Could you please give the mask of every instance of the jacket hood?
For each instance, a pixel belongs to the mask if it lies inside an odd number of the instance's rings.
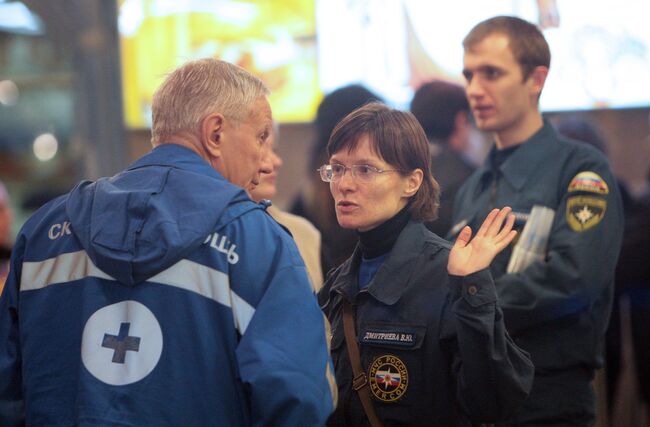
[[[171,144],[158,146],[124,171],[110,178],[81,182],[70,193],[66,203],[66,210],[70,220],[72,230],[96,266],[122,283],[133,286],[168,268],[200,246],[215,228],[226,207],[235,199],[248,200],[246,193],[226,180],[198,155],[187,148]]]

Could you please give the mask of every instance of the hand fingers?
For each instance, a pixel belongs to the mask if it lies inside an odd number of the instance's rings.
[[[502,227],[504,221],[508,216],[512,210],[510,207],[506,206],[499,210],[497,215],[491,224],[487,231],[487,236],[497,236]]]
[[[495,237],[496,240],[498,241],[506,237],[512,229],[514,225],[515,217],[514,215],[508,213],[506,222]]]
[[[499,211],[499,209],[493,209],[487,216],[486,218],[480,227],[476,234],[476,237],[481,237],[485,235],[492,224]]]
[[[471,228],[469,226],[465,226],[461,231],[458,236],[454,244],[454,246],[458,246],[461,248],[465,247],[469,242],[471,240],[472,232]]]
[[[496,244],[498,252],[499,252],[509,245],[517,235],[517,231],[515,230],[510,230],[503,240],[498,241]]]

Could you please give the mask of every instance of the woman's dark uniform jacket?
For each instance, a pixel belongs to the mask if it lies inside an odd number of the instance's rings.
[[[357,393],[351,386],[353,376],[344,336],[341,301],[345,298],[355,306],[356,326],[362,366],[369,378],[372,399],[378,415],[385,425],[434,426],[469,425],[473,422],[488,422],[505,418],[526,398],[531,386],[534,369],[526,353],[514,345],[505,331],[501,311],[497,305],[495,288],[488,269],[463,277],[448,276],[447,267],[450,244],[427,230],[423,224],[411,221],[402,231],[387,258],[367,287],[359,292],[357,277],[361,254],[358,246],[352,257],[331,273],[319,295],[319,301],[332,326],[332,352],[339,392],[339,406],[329,421],[329,425],[369,426]]]

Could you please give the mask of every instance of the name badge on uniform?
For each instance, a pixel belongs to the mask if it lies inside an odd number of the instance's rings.
[[[402,347],[411,347],[415,346],[417,339],[416,333],[411,330],[397,330],[391,331],[367,329],[361,334],[361,341],[363,344],[388,345]]]

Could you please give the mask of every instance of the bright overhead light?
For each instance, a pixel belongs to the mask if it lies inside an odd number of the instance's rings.
[[[49,133],[45,133],[36,137],[33,143],[33,150],[34,154],[38,160],[45,162],[50,160],[57,154],[58,148],[58,142],[56,138],[53,134]]]
[[[19,96],[19,90],[17,85],[13,81],[9,80],[2,80],[0,83],[0,104],[7,106],[11,106],[16,104],[18,100]]]
[[[5,2],[0,0],[0,31],[4,31],[29,35],[42,35],[44,32],[44,27],[40,18],[34,14],[21,2]]]

